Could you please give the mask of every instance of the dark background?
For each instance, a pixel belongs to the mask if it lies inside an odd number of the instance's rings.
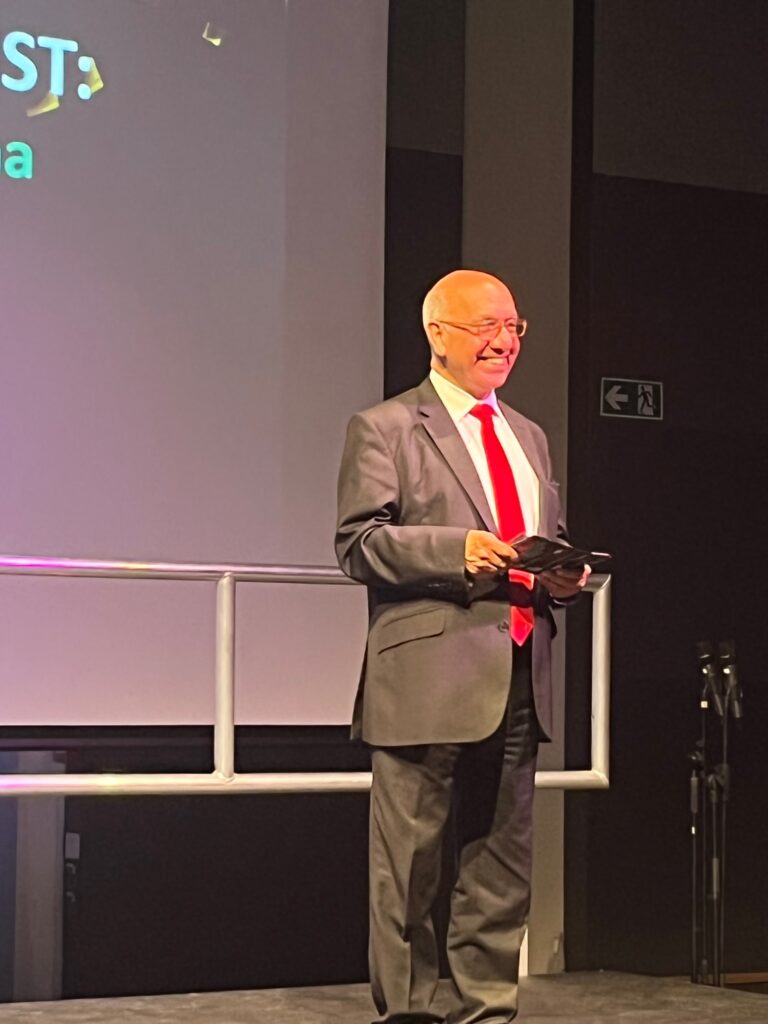
[[[661,4],[627,0],[608,4],[575,3],[568,512],[572,534],[614,553],[611,789],[566,795],[566,959],[569,967],[684,975],[689,969],[689,754],[699,732],[696,640],[733,638],[746,697],[743,727],[732,735],[733,789],[729,812],[726,967],[731,972],[768,970],[768,839],[764,734],[768,725],[767,632],[763,626],[765,526],[761,500],[768,450],[765,415],[768,203],[764,108],[768,13],[753,1]],[[65,993],[85,995],[352,981],[366,977],[365,796],[68,799],[66,828],[84,835],[75,901],[66,910]],[[416,384],[428,365],[419,322],[420,297],[437,277],[461,263],[462,154],[409,147],[387,149],[385,393]],[[207,770],[208,735],[204,729],[70,734],[69,770]],[[459,0],[438,3],[442,34],[434,36],[434,0],[391,0],[390,118],[409,117],[401,88],[423,63],[447,66],[446,53],[463,53],[464,4]],[[339,729],[273,729],[240,732],[242,769],[365,767],[366,757]],[[664,381],[665,419],[653,425],[598,416],[601,375]],[[585,761],[589,680],[569,673],[569,764]],[[441,114],[461,126],[462,90],[453,79]],[[580,629],[569,629],[569,665],[588,664]]]
[[[726,898],[726,969],[763,972],[768,966],[768,829],[766,822],[767,638],[761,623],[765,604],[765,523],[761,483],[768,460],[766,377],[768,166],[762,158],[766,135],[743,130],[764,102],[763,65],[754,59],[756,32],[766,53],[768,11],[759,3],[642,4],[575,4],[573,211],[569,412],[569,526],[616,554],[612,636],[612,774],[608,793],[571,793],[566,798],[566,953],[569,969],[598,968],[685,974],[689,966],[689,754],[698,735],[699,682],[694,651],[696,640],[734,639],[746,698],[743,728],[732,734],[733,787],[729,810]],[[598,416],[599,377],[612,375],[664,381],[664,422],[646,425]],[[599,154],[603,165],[641,166],[643,173],[682,175],[696,184],[596,173]],[[571,721],[586,698],[586,679],[568,690]],[[580,665],[579,632],[572,629],[568,664]],[[577,730],[569,732],[571,757],[584,743]],[[614,88],[626,96],[619,130]],[[634,78],[627,78],[638,61],[645,69]],[[745,179],[763,194],[742,190]],[[712,180],[731,187],[705,187]]]

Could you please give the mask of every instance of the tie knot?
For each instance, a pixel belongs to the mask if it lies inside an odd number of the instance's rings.
[[[488,424],[492,422],[494,411],[493,407],[486,403],[481,403],[476,405],[470,410],[470,414],[474,416],[484,424]]]

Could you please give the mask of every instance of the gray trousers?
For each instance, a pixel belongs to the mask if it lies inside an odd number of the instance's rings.
[[[447,940],[447,952],[455,997],[448,1024],[502,1024],[516,1017],[519,956],[529,910],[534,780],[539,731],[531,695],[529,644],[516,654],[507,712],[496,733],[477,743],[374,748],[370,825],[370,974],[375,1007],[389,1024],[444,1020],[431,1006],[438,981],[438,954],[431,912],[439,885],[444,833],[449,826],[455,830],[457,861]]]

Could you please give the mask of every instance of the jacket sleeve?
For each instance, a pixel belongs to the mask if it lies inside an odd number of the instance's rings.
[[[464,570],[465,528],[448,526],[403,524],[401,482],[395,460],[382,432],[365,413],[355,415],[349,423],[338,483],[338,517],[335,545],[339,564],[347,575],[372,587],[396,587],[426,591],[438,598],[467,599],[469,589]]]

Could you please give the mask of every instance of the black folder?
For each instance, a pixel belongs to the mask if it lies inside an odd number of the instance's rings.
[[[520,557],[511,567],[534,574],[544,571],[562,569],[581,571],[586,564],[592,567],[603,564],[611,559],[611,554],[604,552],[596,552],[572,546],[559,541],[552,541],[536,535],[519,538],[509,542]]]

